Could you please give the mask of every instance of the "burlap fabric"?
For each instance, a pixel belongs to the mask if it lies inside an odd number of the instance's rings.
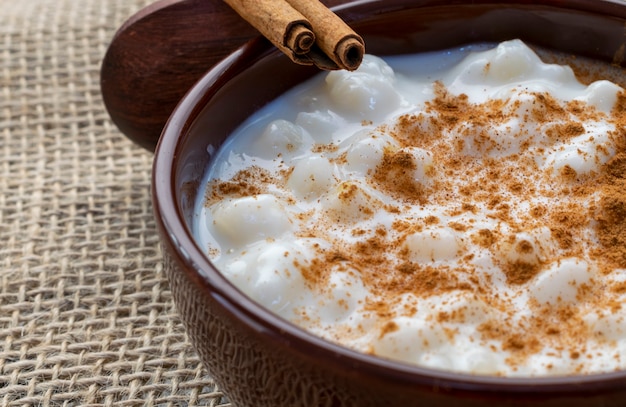
[[[186,337],[178,318],[161,264],[161,255],[149,196],[152,155],[127,140],[111,122],[100,99],[99,66],[114,31],[134,12],[148,4],[149,0],[0,0],[0,406],[181,406],[192,405],[225,406],[229,404],[203,368]]]

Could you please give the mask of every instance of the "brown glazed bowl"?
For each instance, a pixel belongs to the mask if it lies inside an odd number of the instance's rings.
[[[211,154],[245,118],[287,89],[316,73],[316,69],[294,65],[262,39],[256,39],[244,46],[210,71],[194,86],[177,107],[165,128],[156,151],[153,178],[153,199],[164,250],[166,267],[175,301],[193,344],[211,374],[236,407],[372,406],[568,406],[626,406],[626,372],[557,378],[510,378],[477,376],[437,371],[362,354],[322,340],[281,319],[249,299],[222,276],[194,240],[189,224],[194,221],[193,206],[196,195],[202,191],[201,176],[211,161]],[[626,2],[617,0],[375,0],[361,0],[334,9],[365,38],[368,53],[383,55],[410,53],[440,49],[471,43],[519,38],[530,44],[600,59],[610,63],[623,64],[626,41]]]

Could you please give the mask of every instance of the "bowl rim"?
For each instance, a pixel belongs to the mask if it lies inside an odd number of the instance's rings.
[[[490,376],[440,370],[366,354],[323,339],[285,320],[252,300],[221,274],[197,244],[178,204],[174,165],[181,149],[180,139],[190,128],[205,104],[230,78],[234,78],[248,66],[261,59],[277,55],[278,51],[262,38],[255,38],[232,53],[211,69],[191,88],[179,103],[167,122],[155,150],[152,172],[152,197],[155,216],[162,231],[161,238],[177,251],[175,255],[186,264],[185,272],[204,293],[217,299],[224,308],[253,330],[285,344],[297,352],[307,353],[308,357],[323,358],[325,363],[334,365],[340,369],[359,370],[359,374],[384,377],[397,383],[422,384],[450,389],[498,393],[525,393],[529,391],[540,393],[572,392],[572,385],[587,393],[624,385],[626,378],[626,370],[584,375],[555,376],[511,377]],[[542,5],[553,5],[560,4],[560,8],[587,11],[592,9],[617,7],[626,17],[626,3],[621,0],[573,0],[568,4],[555,0],[485,0],[479,4]],[[339,13],[349,13],[352,8],[365,4],[384,4],[387,0],[354,0],[332,9]],[[438,5],[460,3],[455,0],[421,1]]]

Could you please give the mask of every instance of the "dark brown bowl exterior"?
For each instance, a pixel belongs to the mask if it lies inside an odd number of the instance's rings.
[[[246,45],[213,69],[187,94],[166,125],[156,153],[153,177],[154,206],[163,244],[166,268],[177,307],[195,347],[212,375],[236,407],[379,406],[626,406],[626,372],[565,378],[519,379],[473,376],[431,370],[361,354],[316,338],[263,309],[230,284],[215,268],[196,244],[190,231],[196,194],[201,190],[200,179],[210,160],[209,149],[218,147],[242,120],[287,89],[316,73],[314,69],[294,65],[259,38]],[[365,38],[368,52],[380,55],[408,53],[439,49],[476,42],[520,38],[532,44],[622,64],[625,44],[626,3],[620,1],[590,0],[500,1],[373,0],[353,2],[336,10]]]

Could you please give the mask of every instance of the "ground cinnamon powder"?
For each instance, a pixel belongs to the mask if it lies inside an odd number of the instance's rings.
[[[383,190],[399,201],[406,201],[410,203],[424,203],[426,200],[427,189],[415,178],[414,173],[417,167],[413,157],[410,153],[402,151],[393,152],[389,151],[385,151],[381,162],[377,167],[373,177],[374,182]]]
[[[273,183],[273,177],[270,172],[260,167],[253,166],[248,168],[238,171],[236,175],[229,180],[224,181],[220,180],[215,180],[210,183],[205,191],[205,206],[210,206],[211,204],[227,197],[241,197],[258,195],[267,192],[269,184]]]

